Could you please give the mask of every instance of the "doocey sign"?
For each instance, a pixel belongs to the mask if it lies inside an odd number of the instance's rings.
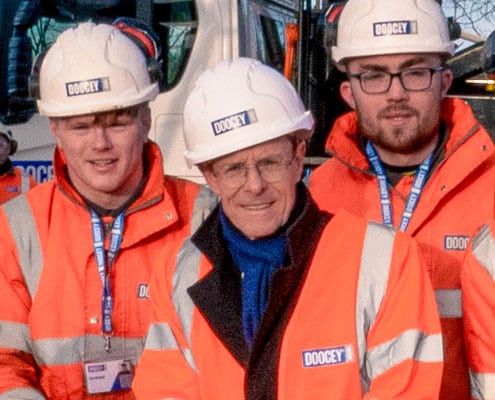
[[[53,168],[52,161],[44,160],[16,160],[12,162],[16,166],[22,169],[30,175],[39,183],[49,180],[53,178]]]

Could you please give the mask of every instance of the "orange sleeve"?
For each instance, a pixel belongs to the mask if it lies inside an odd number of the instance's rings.
[[[488,265],[483,265],[473,252],[473,240],[467,250],[461,271],[461,278],[464,333],[470,372],[472,391],[474,390],[483,398],[492,398],[495,392],[495,342],[495,251],[494,224],[492,224],[491,230],[486,227],[486,240],[481,250],[487,257]]]
[[[375,321],[369,331],[367,339],[368,364],[370,379],[370,389],[363,399],[376,399],[427,400],[438,399],[443,368],[443,354],[441,329],[435,297],[427,271],[420,259],[415,241],[402,232],[397,232],[395,237],[388,284]]]
[[[136,369],[136,373],[132,388],[137,399],[149,400],[158,399],[168,399],[191,400],[199,399],[197,375],[193,368],[186,359],[185,354],[190,354],[188,344],[180,322],[175,311],[171,292],[172,278],[174,270],[175,254],[170,254],[165,248],[155,265],[150,284],[150,292],[151,308],[150,327],[144,351]],[[166,274],[168,269],[171,274]]]
[[[1,295],[0,308],[0,394],[16,389],[21,389],[26,394],[35,392],[40,393],[36,363],[30,351],[31,347],[28,325],[28,316],[31,304],[31,299],[23,278],[19,265],[17,251],[5,215],[0,208],[0,236],[1,240],[0,251],[0,291]]]

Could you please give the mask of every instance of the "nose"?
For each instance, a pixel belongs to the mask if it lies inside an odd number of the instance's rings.
[[[266,187],[267,183],[263,176],[259,170],[256,166],[246,166],[246,180],[243,186],[245,190],[248,190],[254,194],[258,194],[262,192]]]
[[[106,149],[111,147],[111,142],[108,133],[105,128],[100,126],[93,127],[94,131],[94,138],[93,145],[94,143],[94,148],[99,150]]]
[[[408,92],[404,87],[399,77],[400,76],[392,76],[390,87],[387,93],[387,96],[390,100],[395,101],[402,101],[408,98]]]

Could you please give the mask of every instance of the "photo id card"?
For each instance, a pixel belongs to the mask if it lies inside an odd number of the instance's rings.
[[[131,388],[134,372],[132,362],[129,360],[120,359],[122,360],[114,360],[89,363],[84,364],[85,381],[88,394],[108,393],[121,390],[128,390]]]

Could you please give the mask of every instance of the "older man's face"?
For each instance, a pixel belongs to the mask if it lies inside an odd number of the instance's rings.
[[[306,147],[304,141],[295,142],[286,136],[239,151],[216,160],[209,165],[204,171],[205,179],[214,192],[221,198],[223,210],[233,225],[246,236],[252,239],[257,239],[269,236],[277,231],[280,227],[286,223],[295,204],[296,184],[301,178],[304,156]]]

